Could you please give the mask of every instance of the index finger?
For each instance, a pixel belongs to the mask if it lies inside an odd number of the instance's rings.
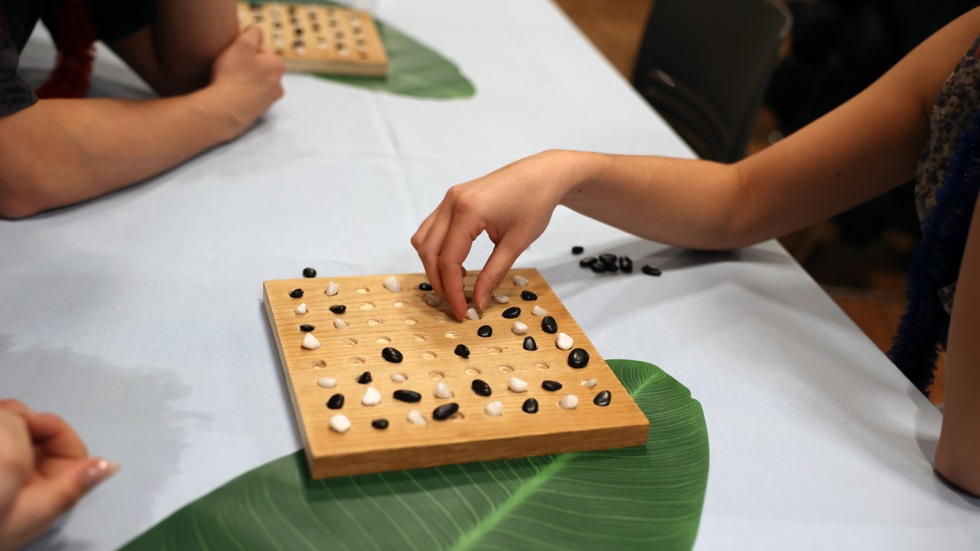
[[[260,49],[263,41],[263,34],[261,28],[255,25],[251,25],[241,32],[240,40],[244,43],[255,47],[256,50]]]
[[[456,319],[461,320],[466,316],[467,304],[464,292],[464,279],[465,270],[462,265],[471,250],[473,241],[483,230],[482,226],[474,225],[467,229],[460,224],[460,217],[454,217],[449,226],[438,261],[438,267],[443,286],[444,296],[450,304]]]

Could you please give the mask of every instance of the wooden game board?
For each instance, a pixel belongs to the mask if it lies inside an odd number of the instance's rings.
[[[453,321],[447,302],[434,308],[425,302],[418,285],[426,280],[424,274],[397,274],[403,290],[394,293],[382,286],[387,275],[265,281],[265,302],[313,478],[319,478],[574,451],[643,445],[647,439],[649,422],[537,270],[517,268],[497,291],[510,298],[508,305],[492,302],[479,320]],[[536,303],[557,320],[558,330],[574,338],[574,348],[584,348],[591,356],[587,366],[576,370],[567,365],[568,351],[557,349],[554,336],[541,330],[542,317],[530,313]],[[445,421],[432,419],[433,408],[448,402],[459,403],[459,413]],[[322,347],[312,350],[302,348],[302,324],[310,324]],[[351,420],[351,430],[341,434],[329,428],[330,418],[340,412]],[[423,395],[419,403],[403,403],[392,398],[396,389],[411,389]],[[379,389],[383,401],[374,407],[360,404],[368,385]],[[538,300],[524,301],[514,275],[524,276]],[[478,396],[470,387],[477,377],[492,386],[492,397]],[[514,375],[530,383],[527,392],[511,392],[506,382]],[[381,350],[393,346],[405,356],[400,364],[383,360]],[[330,410],[324,405],[334,393],[344,393],[346,400],[342,410]],[[439,380],[447,382],[455,397],[438,399],[433,392]],[[580,398],[577,409],[561,409],[558,401],[569,392]],[[504,415],[490,417],[483,408],[494,399],[504,403]],[[522,411],[522,405],[529,396],[538,399],[539,411],[533,415]],[[592,401],[601,390],[611,391],[610,405],[601,408]],[[422,427],[406,420],[411,409],[420,411],[428,422]],[[563,389],[552,393],[541,388],[543,379],[561,382]],[[504,319],[501,312],[512,305],[522,308],[519,318]],[[337,378],[336,388],[321,388],[316,381],[326,376]],[[533,336],[539,349],[531,352],[522,347],[525,336]],[[387,430],[373,429],[371,421],[382,417],[390,421]],[[465,359],[453,353],[460,342],[468,347],[471,355]],[[526,335],[512,333],[514,320],[530,327]],[[477,328],[490,324],[494,333],[488,338],[478,337]],[[355,381],[364,371],[370,371],[374,381],[367,385]],[[323,294],[331,280],[340,287],[335,297]],[[342,304],[348,308],[342,316],[329,312],[328,306]],[[405,382],[395,383],[390,377],[395,371],[408,377]],[[335,317],[350,324],[345,330],[334,327]],[[466,276],[466,289],[471,289],[477,273]],[[294,311],[303,302],[309,311],[303,316]],[[598,384],[588,389],[583,383],[594,377]],[[304,290],[301,299],[289,296],[296,289]]]
[[[242,29],[255,24],[263,30],[263,46],[281,57],[289,71],[316,72],[342,75],[383,76],[387,73],[388,59],[377,28],[370,14],[359,10],[330,6],[290,3],[238,3],[239,22]]]

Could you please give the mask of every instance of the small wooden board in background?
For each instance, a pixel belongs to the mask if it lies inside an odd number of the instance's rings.
[[[386,76],[388,60],[385,48],[371,14],[363,11],[339,7],[294,3],[250,3],[240,2],[238,6],[239,23],[243,29],[256,24],[263,30],[263,48],[280,56],[289,71],[314,72],[341,75],[374,76]]]
[[[424,274],[396,274],[403,290],[394,293],[382,286],[387,275],[279,280],[264,282],[265,304],[314,479],[505,458],[642,445],[646,443],[649,422],[539,272],[534,269],[514,269],[497,292],[510,298],[508,304],[491,303],[480,320],[453,321],[446,301],[435,307],[427,304],[419,284],[426,281]],[[558,330],[574,338],[574,348],[586,349],[591,359],[585,368],[573,369],[568,364],[569,352],[556,347],[555,336],[541,329],[542,317],[531,314],[534,305],[542,306],[557,322]],[[433,420],[433,409],[448,402],[457,402],[460,412],[447,420]],[[329,428],[330,418],[341,412],[352,422],[350,430],[341,434]],[[302,348],[303,324],[309,324],[322,347],[314,350]],[[392,398],[396,389],[411,389],[422,395],[419,403],[403,403]],[[380,391],[382,402],[371,407],[360,404],[368,385]],[[470,387],[474,378],[488,382],[492,389],[491,397],[478,396]],[[405,358],[400,364],[384,360],[381,352],[384,347],[395,347]],[[527,392],[514,392],[507,387],[511,375],[530,383]],[[328,409],[325,403],[337,392],[345,395],[345,405],[340,410]],[[436,398],[434,388],[443,380],[455,394],[451,399]],[[493,399],[503,402],[504,414],[493,418],[484,409]],[[580,399],[576,409],[559,408],[560,398],[573,393]],[[611,402],[603,408],[592,401],[603,389],[611,392]],[[536,414],[522,412],[522,404],[531,396],[540,403]],[[427,423],[422,427],[406,419],[412,408],[422,413]],[[562,383],[560,391],[548,392],[540,386],[545,379]],[[337,387],[330,389],[317,385],[321,377],[336,377]],[[522,310],[516,319],[502,318],[502,312],[513,305]],[[526,335],[517,335],[511,330],[516,320],[530,327]],[[453,354],[457,344],[464,344],[471,350],[468,359]],[[522,345],[526,336],[536,339],[538,350],[528,352]],[[382,417],[390,422],[385,430],[373,429],[371,422]],[[476,330],[485,324],[493,327],[491,337],[479,337]],[[356,378],[370,370],[373,382],[359,385]],[[329,281],[340,286],[335,296],[324,295]],[[522,300],[521,290],[536,292],[537,300]],[[345,314],[333,314],[328,307],[345,304]],[[390,376],[397,371],[408,379],[396,384]],[[464,281],[470,290],[477,273],[470,272]],[[526,288],[513,281],[519,275],[529,280]],[[309,311],[303,316],[294,311],[303,302]],[[339,317],[349,325],[339,330],[333,323]],[[296,289],[304,290],[301,299],[289,296]],[[584,383],[594,378],[598,384],[588,388]]]

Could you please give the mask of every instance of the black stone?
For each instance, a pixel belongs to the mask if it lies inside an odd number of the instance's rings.
[[[373,379],[370,371],[365,371],[358,377],[357,382],[360,384],[366,384],[371,383]]]
[[[579,261],[579,266],[583,268],[591,268],[598,260],[594,257],[586,257]]]
[[[521,313],[521,308],[514,306],[506,309],[502,312],[502,317],[509,319],[517,318]]]
[[[372,421],[371,424],[373,428],[382,430],[387,429],[389,425],[389,420],[383,418],[377,419]]]
[[[477,335],[484,338],[487,338],[491,336],[493,332],[491,325],[483,325],[477,330]]]
[[[618,262],[619,268],[621,272],[628,273],[632,273],[633,269],[633,261],[627,256],[620,256]]]
[[[538,412],[539,406],[537,400],[533,398],[529,398],[522,404],[522,410],[526,413],[530,414],[534,414]]]
[[[423,291],[432,291],[433,289],[432,285],[429,283],[425,282],[418,284],[418,288]]]
[[[544,380],[541,385],[543,389],[552,392],[560,390],[564,386],[559,382],[551,380]]]
[[[590,267],[593,272],[598,273],[602,273],[607,271],[608,265],[604,261],[600,260],[595,260]]]
[[[572,255],[577,255],[585,253],[584,252],[584,247],[580,246],[573,246],[571,250]]]
[[[576,348],[571,350],[568,356],[568,365],[573,368],[579,369],[587,366],[589,362],[589,355],[587,351],[581,348]]]
[[[344,406],[345,399],[344,395],[340,393],[332,395],[326,403],[326,407],[330,409],[340,409]]]
[[[392,347],[385,347],[382,351],[382,357],[387,361],[393,363],[401,363],[403,360],[403,356],[401,352],[396,349]]]
[[[607,390],[603,390],[596,395],[593,401],[597,406],[605,407],[609,405],[611,401],[611,393]]]
[[[534,351],[538,348],[535,341],[533,337],[529,336],[524,339],[523,344],[523,348],[528,351]]]
[[[659,276],[662,274],[661,270],[656,268],[649,265],[644,265],[641,270],[644,274],[652,276]]]
[[[315,328],[315,326],[308,324],[304,324],[299,327],[300,331],[305,332],[312,332]]]
[[[606,271],[609,272],[615,273],[619,271],[619,270],[618,266],[616,262],[611,262],[613,263],[607,263],[606,266]]]
[[[555,319],[551,316],[545,316],[542,320],[541,324],[541,328],[544,332],[549,334],[553,334],[557,333],[558,329],[557,323]]]
[[[471,384],[471,388],[477,395],[484,396],[491,396],[492,392],[491,388],[488,383],[482,380],[478,379],[474,379]]]
[[[303,290],[298,288],[299,289],[295,289],[289,293],[289,296],[293,298],[299,298],[303,297],[304,293]]]
[[[309,278],[315,278],[317,274],[316,270],[310,267],[308,267],[304,269],[302,273],[304,277]]]
[[[534,292],[527,290],[523,290],[521,293],[521,298],[524,300],[529,301],[533,301],[538,299],[538,297]]]
[[[329,309],[332,313],[340,315],[340,314],[344,314],[346,311],[346,306],[341,304],[339,305],[333,305],[329,307]]]
[[[468,358],[470,354],[470,351],[466,345],[462,344],[458,344],[454,349],[454,353],[458,356],[465,358]]]
[[[409,390],[400,389],[394,391],[393,394],[394,399],[405,402],[413,403],[421,401],[421,395],[417,392]]]
[[[599,259],[606,263],[607,265],[612,264],[616,264],[617,260],[617,255],[610,253],[599,254]]]
[[[433,411],[432,416],[434,420],[445,420],[453,416],[459,409],[459,405],[453,401],[436,407]]]

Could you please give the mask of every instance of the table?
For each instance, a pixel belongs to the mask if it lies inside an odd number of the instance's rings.
[[[93,452],[124,464],[120,473],[85,499],[37,548],[108,549],[121,545],[180,507],[243,472],[301,447],[261,301],[262,280],[296,277],[305,265],[335,275],[409,272],[422,269],[408,238],[450,185],[470,179],[548,147],[689,157],[691,153],[550,2],[532,0],[381,2],[376,14],[454,60],[478,89],[468,100],[436,101],[394,96],[300,75],[285,77],[286,97],[248,134],[143,184],[81,205],[16,222],[0,221],[0,392],[71,419]],[[724,254],[701,255],[642,240],[560,209],[547,232],[517,262],[539,268],[605,357],[655,362],[689,388],[704,407],[711,449],[709,482],[696,549],[974,548],[980,539],[980,503],[945,488],[929,466],[942,418],[775,241]],[[570,245],[625,254],[663,268],[664,277],[597,277],[579,268]],[[145,88],[101,51],[96,92],[145,97]],[[48,67],[53,57],[47,37],[36,36],[22,65]],[[477,267],[489,255],[490,243],[481,237],[467,265]]]

